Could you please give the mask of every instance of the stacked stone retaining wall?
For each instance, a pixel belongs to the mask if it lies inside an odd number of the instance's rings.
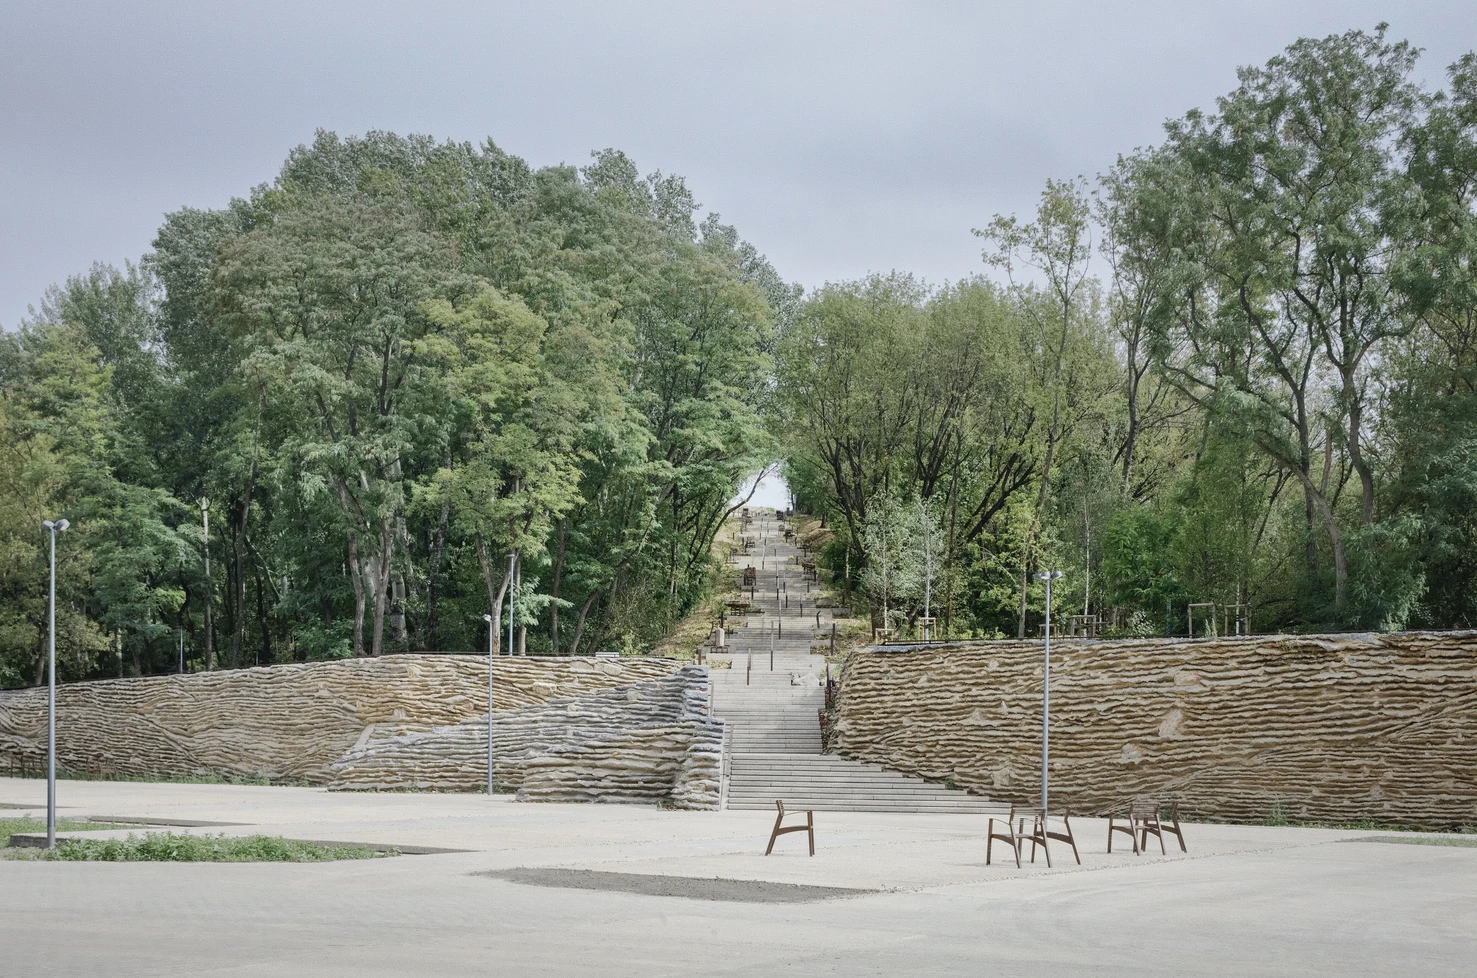
[[[708,680],[705,666],[686,666],[675,674],[635,684],[563,698],[494,714],[492,730],[496,782],[500,787],[517,791],[519,800],[617,802],[667,802],[678,808],[714,809],[719,806],[723,721],[708,716]],[[431,788],[441,790],[473,790],[486,784],[488,729],[485,715],[462,723],[360,743],[332,765],[334,789]]]
[[[1051,652],[1051,807],[1095,815],[1120,810],[1137,795],[1179,800],[1182,813],[1216,819],[1255,821],[1279,814],[1291,820],[1367,821],[1435,828],[1477,824],[1477,632],[1265,636],[1218,640],[1056,641]],[[1043,650],[1039,641],[872,648],[856,652],[846,666],[830,745],[844,755],[984,791],[995,798],[1031,803],[1039,797]]]
[[[373,659],[287,665],[210,673],[64,684],[58,688],[58,763],[63,770],[79,773],[142,775],[213,775],[294,780],[340,786],[473,788],[485,782],[487,658],[470,656],[391,655]],[[717,773],[707,765],[714,724],[705,717],[706,671],[682,669],[665,659],[554,659],[499,657],[495,664],[495,725],[508,733],[508,782],[529,798],[642,799],[704,808],[709,774],[715,806]],[[37,771],[46,753],[46,689],[0,691],[0,770],[19,764]],[[423,759],[455,742],[444,730],[482,730],[479,778],[446,774],[457,762],[442,762],[435,777],[408,766],[397,776],[380,752],[418,734],[432,735],[412,754]],[[621,738],[631,740],[626,781],[615,776]]]

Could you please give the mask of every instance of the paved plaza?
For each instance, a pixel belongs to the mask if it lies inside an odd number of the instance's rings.
[[[1010,857],[985,866],[983,819],[972,815],[833,813],[818,815],[818,855],[805,856],[803,835],[782,836],[772,857],[761,856],[773,818],[762,812],[693,813],[630,806],[521,804],[502,796],[328,793],[319,789],[62,781],[61,815],[241,824],[174,829],[458,850],[377,860],[313,864],[50,863],[0,860],[0,978],[64,975],[775,975],[1011,974],[1016,975],[1469,975],[1477,958],[1477,849],[1362,841],[1391,833],[1213,825],[1188,825],[1189,856],[1105,854],[1106,822],[1076,821],[1082,867],[1060,846],[1051,871],[1041,862],[1018,871]],[[4,815],[22,815],[44,802],[44,782],[0,778]]]

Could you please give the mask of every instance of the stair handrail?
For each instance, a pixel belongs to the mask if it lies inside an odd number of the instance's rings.
[[[720,758],[720,797],[719,811],[726,810],[728,802],[731,765],[731,736],[729,724],[724,720]]]

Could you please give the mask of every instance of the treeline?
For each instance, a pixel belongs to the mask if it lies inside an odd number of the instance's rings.
[[[708,587],[711,541],[739,484],[776,451],[763,422],[778,328],[793,311],[799,294],[714,214],[696,224],[697,203],[680,177],[641,174],[619,151],[599,152],[590,166],[534,168],[499,149],[377,133],[347,140],[322,132],[311,146],[293,150],[276,180],[216,211],[184,209],[167,216],[148,255],[122,271],[100,266],[55,288],[0,348],[0,686],[38,683],[45,656],[47,563],[41,519],[68,517],[58,548],[58,643],[63,678],[174,671],[183,644],[190,669],[428,649],[484,648],[491,613],[500,645],[511,590],[520,652],[570,655],[648,644]]]
[[[1298,42],[1263,67],[1246,69],[1217,107],[1168,122],[1164,143],[1126,155],[1096,181],[1049,182],[1032,220],[999,217],[978,231],[996,275],[935,289],[898,274],[825,287],[805,303],[779,346],[779,402],[786,417],[789,480],[803,507],[824,515],[837,534],[824,559],[903,628],[928,609],[953,633],[1035,635],[1042,618],[1042,590],[1030,573],[1059,567],[1054,614],[1096,616],[1107,634],[1185,633],[1189,604],[1215,604],[1220,627],[1291,630],[1477,626],[1477,56],[1462,57],[1435,92],[1413,81],[1417,51],[1380,29]],[[932,533],[940,538],[937,570],[919,574]],[[874,568],[884,557],[895,570],[896,590]],[[1209,627],[1209,608],[1198,609],[1196,633]]]

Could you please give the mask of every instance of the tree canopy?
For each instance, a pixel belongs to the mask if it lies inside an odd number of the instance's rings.
[[[1122,635],[1184,632],[1191,603],[1217,605],[1197,626],[1290,630],[1477,626],[1477,53],[1458,60],[1437,88],[1417,82],[1418,51],[1379,28],[1295,42],[1214,103],[1167,122],[1163,140],[1114,160],[1097,179],[1047,179],[1034,214],[979,216],[980,275],[938,285],[898,270],[800,291],[672,174],[642,171],[617,149],[595,152],[587,166],[534,167],[497,147],[375,132],[345,139],[326,131],[291,151],[277,176],[221,209],[169,213],[145,256],[121,269],[97,265],[50,289],[0,342],[0,686],[38,683],[44,658],[47,558],[42,519],[67,517],[58,552],[58,634],[64,678],[172,671],[183,645],[193,668],[504,645],[503,613],[516,610],[516,652],[563,655],[646,650],[708,594],[713,542],[744,479],[780,458],[795,499],[834,531],[820,559],[891,628],[936,616],[949,635],[1033,635],[1043,615],[1033,571],[1059,567],[1058,609]]]

